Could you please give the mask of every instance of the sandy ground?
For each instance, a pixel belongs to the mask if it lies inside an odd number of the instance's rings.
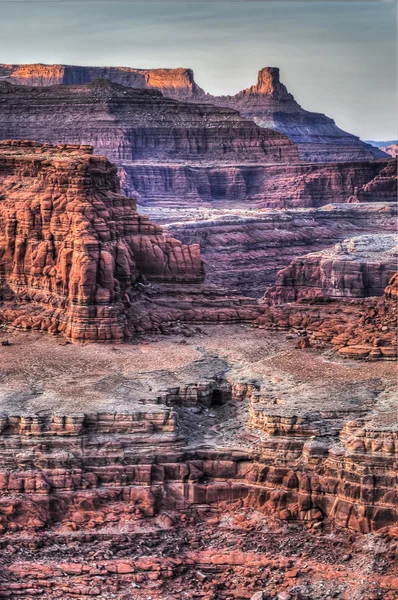
[[[145,403],[149,405],[172,388],[182,388],[188,385],[211,382],[220,377],[231,382],[253,383],[279,407],[288,413],[298,414],[335,408],[356,412],[361,408],[369,412],[379,423],[391,427],[397,420],[396,368],[394,362],[363,362],[337,358],[330,350],[295,350],[292,336],[252,328],[248,325],[221,325],[203,328],[203,332],[191,337],[172,336],[150,337],[133,344],[115,345],[72,345],[63,340],[38,333],[12,332],[0,332],[0,340],[9,339],[10,346],[0,346],[0,411],[10,414],[22,414],[40,412],[88,412],[104,410],[127,411]]]

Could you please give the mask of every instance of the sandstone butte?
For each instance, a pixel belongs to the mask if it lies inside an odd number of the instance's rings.
[[[15,327],[44,330],[61,334],[74,341],[122,341],[146,330],[156,331],[170,321],[235,320],[251,318],[260,312],[253,301],[238,297],[225,297],[223,290],[202,285],[204,274],[199,245],[184,245],[174,238],[164,236],[161,228],[136,212],[135,201],[120,194],[117,170],[107,159],[92,155],[92,148],[83,146],[53,146],[34,142],[0,141],[0,181],[1,185],[0,222],[0,251],[1,263],[0,280],[1,318]]]
[[[253,120],[262,127],[274,129],[286,135],[298,145],[301,158],[306,161],[340,161],[365,160],[384,157],[385,153],[371,145],[363,142],[357,137],[338,128],[333,120],[322,114],[310,112],[303,109],[280,81],[279,69],[275,67],[265,67],[258,72],[258,83],[232,96],[215,96],[208,94],[196,84],[192,69],[138,69],[126,67],[94,67],[63,65],[26,64],[14,65],[1,64],[0,69],[0,80],[20,85],[37,86],[49,86],[63,84],[85,84],[99,78],[104,78],[127,87],[144,89],[153,88],[162,92],[165,96],[186,102],[199,103],[208,103],[237,109],[241,115]]]
[[[398,517],[397,468],[398,434],[394,353],[398,277],[392,277],[381,297],[362,297],[382,289],[394,246],[389,228],[364,242],[361,237],[339,242],[339,247],[301,258],[277,276],[275,290],[268,290],[262,306],[204,283],[199,247],[180,243],[135,210],[135,201],[120,194],[116,168],[86,147],[10,141],[0,143],[1,217],[0,244],[1,260],[0,433],[0,597],[85,598],[180,600],[186,597],[216,600],[267,599],[320,600],[329,597],[396,600],[398,592]],[[64,335],[73,341],[119,341],[152,332],[170,333],[162,339],[141,338],[141,344],[69,345],[59,336],[42,335],[43,330]],[[301,284],[288,303],[281,288],[294,286],[297,276]],[[352,203],[346,209],[360,215],[362,204]],[[367,359],[359,370],[349,357]],[[306,286],[317,291],[314,295],[302,292]],[[330,355],[330,343],[339,354]]]

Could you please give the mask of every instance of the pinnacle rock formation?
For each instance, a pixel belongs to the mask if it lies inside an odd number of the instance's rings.
[[[299,149],[300,157],[304,161],[329,162],[357,160],[368,160],[385,157],[385,153],[362,141],[357,137],[340,129],[332,119],[320,113],[315,113],[304,110],[295,100],[293,96],[280,81],[279,68],[265,67],[259,71],[257,84],[240,92],[234,96],[217,97],[216,104],[234,107],[245,117],[253,120],[262,127],[272,128],[285,134],[296,143]]]
[[[198,103],[204,102],[237,109],[243,117],[253,120],[262,127],[274,129],[286,135],[298,145],[301,159],[305,161],[329,162],[357,160],[361,161],[385,157],[385,152],[338,128],[333,120],[322,114],[310,112],[303,109],[280,81],[279,69],[275,67],[265,67],[258,72],[258,83],[232,96],[214,96],[206,93],[196,83],[191,69],[137,69],[126,67],[88,67],[64,65],[47,65],[39,64],[11,65],[1,64],[0,69],[0,80],[23,85],[45,86],[59,84],[88,83],[98,78],[105,78],[128,87],[147,88],[154,88],[159,90],[166,96],[187,102]]]

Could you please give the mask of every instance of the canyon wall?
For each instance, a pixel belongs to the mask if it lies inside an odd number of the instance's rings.
[[[287,208],[316,207],[332,203],[344,203],[350,198],[354,202],[354,195],[368,184],[378,191],[380,187],[372,184],[382,171],[397,169],[393,160],[380,161],[321,164],[246,165],[242,164],[209,166],[205,163],[184,165],[147,163],[136,161],[123,164],[122,185],[124,189],[136,196],[139,204],[144,206],[173,207],[188,208],[195,205],[201,208]],[[382,177],[383,193],[368,194],[368,201],[396,202],[397,194],[397,177]]]
[[[231,109],[202,104],[198,105],[178,102],[162,96],[155,90],[125,88],[105,80],[99,80],[90,84],[46,87],[15,86],[6,82],[0,83],[0,139],[29,139],[52,143],[91,144],[97,154],[103,154],[118,165],[123,193],[135,196],[140,205],[187,207],[194,205],[220,207],[227,206],[280,207],[319,206],[333,202],[345,202],[387,169],[389,176],[383,177],[383,193],[368,196],[368,200],[396,201],[396,182],[388,159],[336,164],[298,163],[297,147],[285,136],[273,130],[263,129],[244,119]]]
[[[384,157],[385,153],[371,145],[363,142],[357,137],[338,128],[333,120],[322,114],[310,112],[303,109],[280,81],[279,68],[265,67],[258,72],[258,83],[232,96],[214,96],[206,93],[196,84],[192,70],[180,68],[176,69],[137,69],[126,67],[83,67],[79,66],[30,64],[24,65],[4,65],[0,66],[0,80],[23,85],[45,86],[61,84],[84,84],[99,78],[105,78],[125,86],[139,88],[154,88],[160,91],[166,96],[187,102],[200,103],[208,103],[237,109],[241,115],[254,121],[262,127],[274,129],[286,135],[298,145],[301,159],[305,161],[328,162],[360,160],[361,161]]]
[[[111,160],[122,162],[145,160],[163,163],[167,162],[182,163],[204,160],[218,164],[293,162],[298,159],[297,148],[287,137],[275,131],[261,129],[252,122],[244,119],[234,110],[210,105],[193,105],[166,98],[158,91],[127,88],[103,79],[84,85],[40,87],[15,86],[4,82],[0,84],[1,112],[1,137],[11,139],[31,139],[42,142],[91,144],[97,154],[104,154]]]
[[[319,597],[327,590],[343,589],[355,597],[358,586],[358,565],[368,565],[361,583],[386,594],[398,589],[395,574],[394,526],[398,519],[396,456],[398,447],[393,365],[368,363],[366,375],[306,350],[294,368],[294,353],[277,334],[235,326],[220,334],[201,338],[199,355],[196,338],[181,344],[167,338],[159,345],[111,347],[72,347],[58,344],[56,339],[47,337],[37,342],[32,335],[16,335],[11,346],[2,348],[2,370],[13,368],[13,394],[8,393],[6,377],[0,381],[3,403],[0,424],[0,548],[0,592],[7,597],[12,594],[53,598],[58,594],[88,596],[150,594],[153,599],[180,598],[184,589],[195,590],[213,599],[250,598],[253,593],[265,589],[269,598],[283,592],[297,599]],[[374,567],[374,545],[381,549]],[[386,571],[379,572],[387,559]],[[30,379],[26,388],[26,368]],[[370,543],[369,557],[364,549]]]
[[[256,210],[225,210],[202,209],[199,220],[194,210],[146,209],[148,215],[154,215],[157,221],[165,225],[169,234],[187,244],[196,243],[200,245],[202,258],[205,264],[207,281],[224,287],[230,290],[236,289],[249,296],[259,297],[263,295],[265,289],[275,283],[277,272],[299,257],[311,252],[318,252],[335,244],[350,236],[379,233],[396,233],[397,208],[395,204],[336,204],[316,209]]]

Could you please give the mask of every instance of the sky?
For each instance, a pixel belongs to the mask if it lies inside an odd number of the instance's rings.
[[[153,2],[81,0],[0,0],[0,63],[30,63],[34,62],[91,65],[131,66],[136,68],[187,67],[194,69],[196,82],[208,92],[214,94],[233,94],[255,83],[258,70],[265,66],[278,66],[281,71],[281,80],[305,109],[323,113],[335,119],[338,126],[365,139],[388,140],[397,138],[396,103],[396,49],[397,5],[395,0],[345,1],[240,1],[230,2],[206,1]]]

